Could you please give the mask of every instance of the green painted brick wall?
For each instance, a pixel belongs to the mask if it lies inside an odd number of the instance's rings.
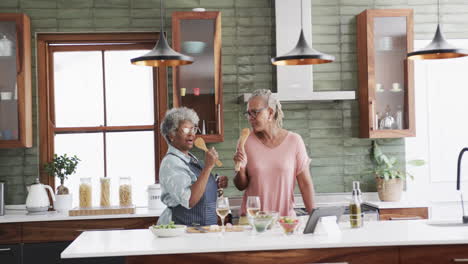
[[[226,142],[215,144],[225,165],[217,172],[233,177],[232,156],[240,129],[248,125],[242,114],[246,106],[236,103],[240,94],[259,88],[275,88],[275,69],[270,63],[270,58],[275,55],[274,11],[273,0],[166,0],[166,30],[170,32],[170,14],[174,11],[182,11],[201,6],[211,10],[222,11],[223,68],[225,131]],[[375,191],[374,180],[366,172],[371,166],[369,155],[371,140],[358,139],[358,101],[323,102],[284,104],[286,119],[284,123],[286,128],[300,134],[306,143],[308,152],[313,161],[310,168],[317,192],[340,192],[349,191],[352,180],[361,180],[364,191]],[[334,63],[314,67],[314,89],[319,91],[336,90],[357,90],[356,31],[356,15],[365,9],[376,8],[413,8],[415,12],[415,39],[431,39],[437,23],[437,0],[312,0],[313,45],[316,49],[335,55],[336,59]],[[28,14],[32,21],[33,62],[35,61],[35,33],[43,32],[157,31],[159,27],[159,0],[1,0],[0,12],[20,12]],[[30,149],[0,149],[0,180],[7,182],[8,193],[7,204],[24,203],[26,194],[25,185],[31,183],[38,174],[38,147],[36,65],[33,63],[33,83],[34,147]],[[440,0],[441,20],[447,38],[468,38],[468,28],[464,25],[468,16],[468,2],[464,0]],[[381,140],[385,151],[404,159],[404,140],[400,139]],[[232,185],[226,192],[230,195],[241,195]]]

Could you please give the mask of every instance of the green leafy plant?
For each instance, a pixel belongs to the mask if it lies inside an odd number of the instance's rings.
[[[65,154],[59,156],[56,154],[54,154],[54,159],[50,162],[45,164],[44,169],[48,175],[59,177],[61,185],[57,187],[57,194],[69,194],[68,188],[63,185],[65,180],[69,178],[68,177],[76,172],[77,166],[80,160],[76,155],[70,157]]]
[[[390,157],[384,154],[379,146],[376,141],[373,141],[373,144],[371,156],[371,160],[373,161],[374,165],[372,172],[375,176],[381,178],[385,180],[389,180],[397,178],[405,179],[407,176],[414,180],[414,176],[407,172],[402,170],[398,165],[397,159],[394,157]],[[425,160],[411,160],[406,163],[413,166],[421,166],[425,164]]]

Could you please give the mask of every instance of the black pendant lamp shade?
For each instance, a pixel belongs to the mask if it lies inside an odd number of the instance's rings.
[[[410,59],[416,60],[420,59],[424,60],[429,59],[443,59],[456,58],[461,57],[468,56],[468,50],[463,49],[459,49],[448,43],[444,37],[440,29],[440,25],[438,25],[435,35],[432,41],[429,45],[422,49],[418,51],[411,52],[407,54],[407,58]]]
[[[304,34],[301,28],[299,39],[295,47],[289,52],[282,56],[272,58],[272,64],[277,65],[301,65],[320,64],[332,62],[335,60],[334,56],[322,53],[312,48],[310,48],[305,39]]]
[[[131,59],[131,63],[136,65],[151,66],[155,67],[168,66],[175,66],[191,64],[194,62],[194,58],[177,52],[172,49],[167,42],[166,38],[164,34],[164,30],[163,20],[164,22],[163,13],[163,9],[162,4],[163,0],[160,0],[161,22],[161,29],[158,41],[155,46],[151,51],[144,55],[136,58]]]
[[[334,56],[322,53],[310,47],[307,42],[304,36],[303,30],[302,5],[302,0],[301,0],[301,29],[299,39],[296,45],[292,50],[285,54],[281,56],[275,57],[271,59],[273,65],[301,65],[322,64],[332,62],[336,59]]]

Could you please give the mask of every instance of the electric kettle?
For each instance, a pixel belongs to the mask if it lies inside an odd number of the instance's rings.
[[[52,189],[49,185],[45,185],[40,183],[37,177],[35,183],[27,187],[28,193],[26,201],[26,208],[29,213],[37,213],[44,212],[48,211],[50,205],[49,198],[45,189],[49,190],[53,201],[55,201],[55,197],[54,193]]]

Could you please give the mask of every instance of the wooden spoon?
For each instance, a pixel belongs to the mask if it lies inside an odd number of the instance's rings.
[[[248,128],[243,128],[241,132],[241,134],[238,143],[238,147],[241,151],[245,152],[244,145],[245,147],[245,143],[250,133],[250,129]],[[236,162],[235,167],[235,171],[239,171],[240,169],[240,162]]]
[[[208,149],[203,138],[199,137],[197,137],[194,142],[195,146],[200,149],[206,152],[208,151]],[[222,162],[218,159],[216,160],[216,164],[219,168],[220,167],[222,166]]]

